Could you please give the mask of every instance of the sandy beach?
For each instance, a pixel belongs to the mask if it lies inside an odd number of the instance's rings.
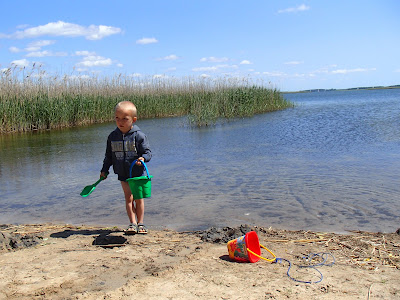
[[[400,299],[400,233],[385,233],[353,232],[346,234],[323,233],[306,231],[291,231],[243,225],[235,228],[211,228],[205,231],[191,232],[177,232],[169,230],[152,230],[146,235],[127,235],[119,228],[106,228],[99,226],[79,226],[48,224],[29,225],[0,225],[0,299],[215,299]],[[261,243],[269,249],[279,258],[286,259],[276,263],[261,260],[255,263],[241,263],[233,261],[228,257],[227,242],[252,230],[256,231]],[[318,256],[313,260],[306,261],[303,257],[315,253],[330,253],[324,256]],[[312,268],[299,268],[304,265],[320,263],[323,257],[326,263]],[[262,250],[262,254],[267,258],[272,258],[268,251]],[[299,281],[310,281],[319,283],[304,283]],[[289,260],[292,266],[288,274]]]

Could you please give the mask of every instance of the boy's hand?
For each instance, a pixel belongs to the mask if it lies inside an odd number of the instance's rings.
[[[101,172],[100,174],[100,178],[106,179],[108,175],[109,174],[105,172]]]
[[[144,162],[144,158],[143,157],[139,157],[136,162],[135,164],[139,166],[143,164],[141,163]]]

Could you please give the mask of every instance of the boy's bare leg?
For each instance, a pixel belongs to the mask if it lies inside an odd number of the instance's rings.
[[[130,223],[136,224],[136,211],[135,207],[133,203],[133,196],[130,189],[129,185],[127,182],[121,181],[121,185],[124,193],[126,205],[126,210]]]
[[[138,199],[136,200],[135,201],[136,206],[135,210],[138,224],[139,223],[143,223],[144,217],[144,199]]]

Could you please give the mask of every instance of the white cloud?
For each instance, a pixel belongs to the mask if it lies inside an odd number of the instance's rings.
[[[192,71],[199,72],[212,71],[216,71],[219,69],[215,66],[211,67],[203,67],[193,68]]]
[[[60,57],[61,56],[65,56],[69,55],[65,52],[55,52],[49,51],[45,50],[47,51],[37,51],[31,52],[26,55],[26,57],[43,57],[56,56]]]
[[[30,46],[42,47],[47,46],[54,44],[55,44],[56,41],[52,40],[41,40],[37,41],[30,43]]]
[[[116,27],[101,25],[91,25],[87,27],[76,24],[60,21],[55,22],[51,22],[47,24],[28,28],[21,31],[17,31],[10,35],[0,34],[0,38],[2,37],[22,39],[27,38],[34,38],[42,36],[56,36],[73,37],[77,37],[82,36],[89,40],[99,40],[105,37],[115,34],[121,33],[121,29]]]
[[[153,75],[153,78],[156,79],[167,79],[168,77],[168,76],[161,74],[157,74]]]
[[[11,62],[11,65],[14,65],[20,67],[25,67],[29,66],[30,62],[26,59],[23,59],[19,60],[15,60]]]
[[[290,65],[297,65],[305,63],[302,61],[288,61],[290,62],[286,62],[283,64]]]
[[[97,54],[94,52],[92,52],[84,50],[82,51],[75,51],[75,55],[80,56],[93,56]]]
[[[218,71],[222,69],[236,69],[239,67],[236,65],[220,64],[222,65],[218,65],[209,67],[203,67],[193,68],[192,71],[199,72],[211,72]]]
[[[31,52],[33,52],[41,50],[41,48],[39,47],[31,47],[27,46],[29,47],[24,48],[24,51]]]
[[[249,65],[253,63],[248,60],[243,60],[239,63],[243,65]]]
[[[204,57],[199,60],[202,62],[215,62],[213,63],[225,62],[229,60],[228,58],[224,57],[219,57],[221,58],[210,56],[212,57]]]
[[[80,72],[85,72],[89,70],[85,68],[84,68],[75,67],[75,71]]]
[[[85,35],[87,40],[99,40],[103,38],[114,34],[121,33],[121,29],[116,27],[102,25],[96,26],[91,24],[88,28],[88,34]]]
[[[278,13],[297,13],[295,12],[305,11],[310,9],[310,7],[304,4],[302,4],[296,7],[291,7],[284,9],[278,11]]]
[[[9,47],[9,51],[13,53],[17,53],[21,51],[22,50],[16,47],[12,46],[13,47]]]
[[[309,76],[309,77],[313,77],[315,75],[309,74],[307,75],[303,73],[296,73],[292,75],[292,77],[297,78],[303,78]]]
[[[125,66],[121,63],[118,63],[117,65],[116,63],[117,67],[123,68],[121,67]]]
[[[27,47],[22,50],[16,47],[11,47],[9,48],[10,52],[16,53],[19,52],[24,51],[31,52],[35,52],[40,51],[42,47],[51,45],[55,43],[55,41],[51,40],[38,40],[40,41],[35,41],[28,44]]]
[[[27,24],[20,24],[22,25],[17,25],[16,28],[19,29],[23,29],[29,27],[29,25]]]
[[[201,74],[200,77],[203,78],[208,78],[211,76],[207,74]]]
[[[176,60],[180,57],[176,56],[178,55],[173,54],[160,58],[156,59],[158,60]]]
[[[330,73],[335,74],[345,74],[359,72],[363,72],[374,71],[377,69],[375,68],[368,68],[370,69],[362,68],[357,68],[353,69],[341,69],[335,70]]]
[[[143,38],[138,40],[137,39],[136,44],[146,45],[147,44],[157,43],[159,41],[155,38]]]
[[[55,41],[53,40],[40,40],[38,41],[32,42],[28,44],[28,45],[25,49],[25,51],[31,52],[35,51],[39,51],[42,47],[51,45],[55,43]]]
[[[109,58],[105,58],[101,56],[89,55],[91,56],[88,56],[84,57],[82,61],[76,64],[77,67],[95,67],[108,66],[112,64],[112,60]]]
[[[263,74],[268,76],[275,77],[279,77],[286,76],[286,74],[282,72],[278,71],[274,71],[276,72],[263,72]]]
[[[335,68],[337,68],[337,65],[335,64],[331,64],[333,65],[328,65],[320,68],[311,72],[311,74],[318,74],[320,73],[325,74],[330,73],[330,69]]]
[[[400,72],[400,69],[397,69],[393,72],[397,72],[395,73]]]
[[[140,77],[143,75],[139,73],[132,73],[131,75],[130,73],[130,77]]]

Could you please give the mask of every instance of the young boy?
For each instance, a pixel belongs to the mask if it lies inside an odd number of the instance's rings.
[[[132,170],[132,177],[144,176],[144,167],[142,161],[146,162],[150,161],[152,155],[146,135],[142,132],[138,126],[134,124],[137,120],[137,110],[135,105],[129,101],[122,101],[115,106],[115,119],[117,127],[108,137],[107,142],[107,146],[103,166],[101,170],[100,177],[107,178],[109,168],[112,164],[114,172],[118,175],[124,193],[126,205],[126,210],[130,221],[130,225],[126,231],[128,233],[135,233],[146,234],[148,230],[143,223],[144,215],[144,199],[134,199],[129,186],[126,180],[131,177],[129,173],[131,164],[135,160],[137,160]]]

